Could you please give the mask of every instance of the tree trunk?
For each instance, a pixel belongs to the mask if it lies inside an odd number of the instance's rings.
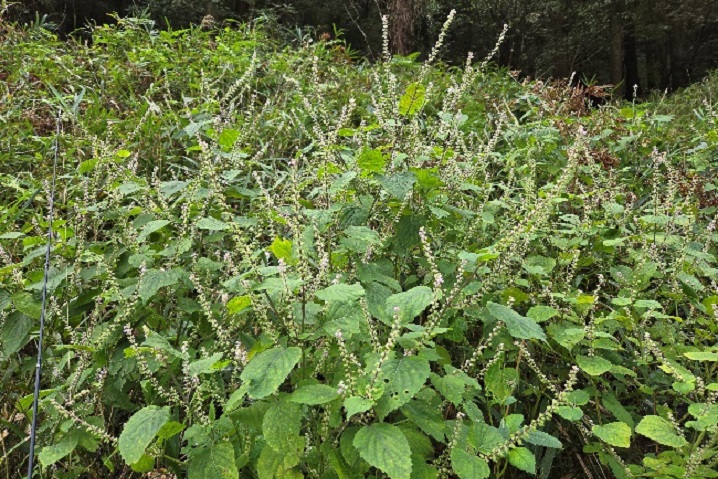
[[[611,82],[616,88],[616,93],[620,96],[624,94],[625,86],[623,81],[624,51],[624,36],[620,6],[617,1],[613,6],[610,17],[611,54],[610,63]]]
[[[417,4],[418,0],[390,0],[389,5],[390,35],[393,53],[404,56],[412,53],[415,47],[414,29],[416,20]]]
[[[632,101],[634,94],[634,88],[637,95],[640,91],[640,81],[635,36],[635,26],[631,20],[626,26],[624,32],[624,53],[625,75],[625,98]]]

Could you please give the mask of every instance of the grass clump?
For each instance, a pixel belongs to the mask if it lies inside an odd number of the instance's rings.
[[[716,472],[716,322],[718,311],[715,158],[715,107],[707,100],[699,106],[704,123],[660,111],[671,103],[611,105],[581,116],[567,103],[573,92],[554,85],[523,83],[471,61],[458,70],[389,55],[377,64],[355,63],[341,42],[300,40],[289,46],[271,40],[271,25],[257,24],[219,30],[156,31],[146,20],[122,19],[117,26],[96,28],[92,46],[59,42],[41,29],[2,24],[0,72],[4,79],[0,112],[0,328],[2,467],[7,478],[27,459],[26,437],[42,276],[48,189],[56,111],[61,110],[60,162],[41,413],[38,477],[99,477],[166,472],[187,478],[286,477],[560,477],[567,472],[598,477],[712,477]],[[693,127],[672,129],[672,121]]]

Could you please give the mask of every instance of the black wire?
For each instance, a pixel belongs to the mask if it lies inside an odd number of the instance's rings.
[[[57,165],[59,153],[59,141],[61,125],[61,110],[59,110],[56,126],[56,135],[54,147],[54,152],[52,178],[50,190],[48,223],[47,246],[45,256],[44,272],[42,292],[42,299],[38,345],[38,352],[35,370],[35,380],[32,413],[32,421],[30,433],[30,448],[27,479],[32,479],[34,464],[34,456],[37,427],[38,408],[41,378],[41,369],[43,350],[43,340],[48,280],[52,245],[53,231],[52,227],[54,215],[55,190]]]

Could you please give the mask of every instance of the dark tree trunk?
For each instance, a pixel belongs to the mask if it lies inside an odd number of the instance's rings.
[[[610,16],[610,42],[611,46],[610,69],[610,73],[611,83],[616,86],[616,93],[620,96],[624,94],[625,89],[625,85],[623,81],[624,51],[624,36],[620,6],[617,1],[613,6]]]
[[[624,52],[625,74],[625,89],[624,93],[627,100],[632,100],[634,95],[640,93],[640,82],[635,35],[635,26],[631,20],[624,29]]]

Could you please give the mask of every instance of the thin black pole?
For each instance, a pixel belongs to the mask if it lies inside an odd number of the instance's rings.
[[[42,300],[39,332],[37,360],[35,370],[35,380],[32,413],[32,421],[30,435],[30,448],[27,479],[32,479],[34,464],[34,456],[37,427],[38,408],[41,379],[41,368],[43,352],[43,341],[48,281],[53,233],[54,204],[55,198],[56,172],[59,153],[59,141],[61,126],[61,111],[59,109],[56,126],[56,135],[54,147],[53,169],[52,174],[52,181],[50,189],[48,225],[47,244],[45,255],[44,274],[42,292]]]

